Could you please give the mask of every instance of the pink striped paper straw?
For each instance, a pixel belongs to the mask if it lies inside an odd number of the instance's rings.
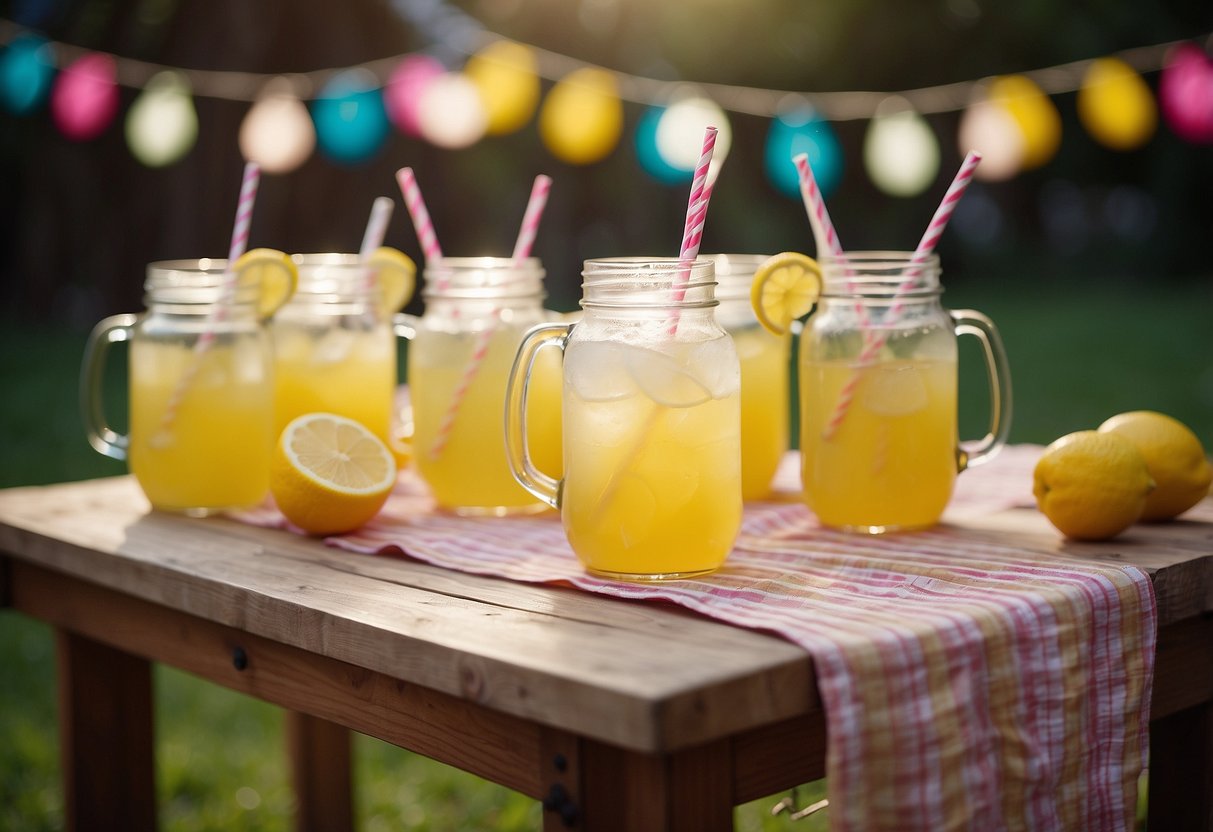
[[[691,191],[689,195],[686,221],[684,225],[684,234],[680,249],[680,259],[694,259],[698,254],[711,191],[707,178],[719,129],[713,126],[708,126],[705,131],[701,153],[694,172]]]
[[[236,261],[246,251],[254,206],[259,185],[260,167],[258,163],[249,161],[245,166],[242,179],[242,183],[228,256],[228,265],[225,281],[229,288],[235,287],[236,277],[233,267]]]
[[[904,307],[904,296],[914,285],[924,263],[933,252],[957,205],[971,181],[975,170],[982,157],[978,151],[969,151],[931,220],[911,259],[911,265],[906,271],[894,294],[894,301],[886,314],[886,324],[892,324],[899,318]],[[860,375],[859,370],[873,361],[887,340],[887,335],[868,339],[856,363],[856,368],[841,391],[839,399],[824,431],[824,439],[831,439],[844,419],[854,397]]]
[[[701,153],[695,168],[688,204],[683,236],[680,247],[679,258],[683,263],[675,282],[674,299],[679,302],[685,297],[686,285],[691,273],[691,266],[698,254],[702,240],[702,235],[712,189],[707,180],[710,165],[718,132],[716,127],[708,126],[705,131]]]
[[[169,437],[169,431],[182,401],[199,369],[202,358],[216,339],[216,325],[226,319],[235,291],[237,276],[234,267],[236,262],[244,253],[247,247],[252,216],[259,184],[260,168],[258,163],[249,161],[244,168],[225,272],[220,287],[219,295],[206,328],[195,343],[193,358],[180,379],[169,400],[158,430],[153,438],[153,442],[166,442]]]
[[[394,211],[394,203],[389,197],[379,197],[374,200],[359,252],[359,260],[361,264],[367,264],[371,256],[382,244],[385,237],[387,226]],[[376,273],[368,266],[364,271],[363,279],[365,290],[369,296],[375,287],[376,281]]]
[[[814,175],[806,153],[801,153],[792,158],[797,170],[801,194],[815,239],[818,257],[829,256],[840,258],[844,253],[839,239],[825,204],[824,199]],[[862,301],[857,300],[853,308],[861,327],[864,331],[865,341],[870,340],[871,336],[866,308]],[[848,288],[854,293],[854,286],[848,280]],[[848,268],[845,273],[850,276],[852,272]]]
[[[700,155],[693,176],[679,255],[680,267],[674,279],[673,299],[676,304],[685,298],[687,284],[702,242],[702,235],[713,186],[707,179],[718,131],[715,126],[707,126]],[[677,333],[680,317],[676,310],[669,323],[668,334],[672,338]]]
[[[449,439],[462,404],[479,369],[487,355],[496,326],[496,320],[478,332],[468,364],[455,389],[450,403],[437,430],[434,441],[429,450],[431,458],[436,459],[441,456]]]
[[[450,403],[439,426],[434,443],[430,449],[430,457],[437,458],[443,452],[463,402],[487,355],[492,338],[495,332],[500,310],[494,310],[492,323],[478,332],[468,364],[455,390]],[[529,257],[547,201],[552,182],[549,176],[539,174],[535,179],[511,258],[518,263]]]
[[[512,256],[516,262],[529,257],[536,237],[538,228],[546,205],[552,182],[551,177],[541,174],[536,176]]]
[[[414,172],[410,167],[404,167],[397,171],[397,181],[402,192],[406,207],[415,229],[424,256],[427,262],[431,262],[442,257],[442,252],[439,246],[434,228],[417,184]]]
[[[797,169],[801,195],[814,234],[818,257],[828,254],[837,258],[844,253],[825,204],[823,197],[816,181],[806,153],[801,153],[792,158]]]

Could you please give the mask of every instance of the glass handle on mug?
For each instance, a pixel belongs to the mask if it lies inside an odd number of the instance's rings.
[[[999,333],[993,322],[983,314],[974,310],[952,310],[951,315],[957,335],[973,335],[982,343],[991,397],[989,430],[985,437],[966,448],[962,447],[958,452],[959,470],[974,467],[990,460],[1006,442],[1009,434],[1012,409],[1011,384],[1009,366]]]
[[[552,507],[559,510],[560,494],[560,482],[540,470],[535,466],[528,447],[526,428],[526,412],[531,378],[535,360],[540,350],[546,346],[556,346],[563,351],[573,324],[550,323],[534,326],[528,331],[520,345],[511,369],[506,389],[504,423],[507,461],[514,478],[529,492]]]
[[[91,333],[87,342],[81,369],[79,391],[81,411],[89,444],[99,453],[120,460],[126,460],[129,444],[129,436],[117,433],[108,424],[105,418],[103,388],[106,358],[110,347],[114,342],[130,341],[138,317],[133,314],[122,314],[109,317],[98,323]]]

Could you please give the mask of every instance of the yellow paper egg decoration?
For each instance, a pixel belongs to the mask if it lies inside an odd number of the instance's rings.
[[[1119,58],[1110,57],[1093,60],[1085,75],[1077,96],[1077,113],[1086,130],[1100,143],[1114,150],[1127,151],[1143,146],[1153,135],[1157,126],[1158,116],[1156,104],[1147,84],[1133,68]]]
[[[587,66],[571,72],[555,85],[546,97],[540,111],[539,131],[544,144],[555,157],[570,164],[583,165],[599,161],[611,152],[619,142],[623,126],[623,110],[614,76],[608,71]]]
[[[1061,136],[1061,122],[1059,113],[1051,100],[1034,81],[1022,75],[1000,76],[989,85],[988,99],[1005,108],[1013,118],[1023,137],[1022,168],[1026,170],[1039,167],[1051,160],[1059,148]]]
[[[539,100],[540,86],[536,71],[536,60],[533,51],[523,44],[506,40],[499,40],[490,44],[471,57],[464,68],[464,73],[481,93],[487,117],[487,134],[504,135],[521,129],[533,116]]]

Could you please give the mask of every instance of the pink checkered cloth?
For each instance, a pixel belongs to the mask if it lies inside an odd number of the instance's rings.
[[[607,596],[671,602],[730,624],[776,632],[808,650],[813,659],[827,723],[827,783],[832,830],[1124,830],[1133,828],[1139,776],[1145,764],[1156,633],[1155,599],[1149,577],[1136,569],[1059,558],[963,537],[955,529],[963,519],[1032,503],[1030,474],[1041,448],[1015,445],[987,465],[962,474],[942,524],[927,532],[864,538],[823,529],[799,501],[748,504],[741,534],[724,568],[703,578],[651,585],[605,581],[586,575],[573,555],[556,516],[470,519],[436,513],[422,483],[406,471],[380,517],[355,533],[329,538],[327,544],[355,552],[407,556],[449,569],[527,582],[557,582]],[[280,514],[270,507],[239,516],[246,522],[286,527]],[[792,454],[777,480],[783,489],[796,488],[796,457]]]

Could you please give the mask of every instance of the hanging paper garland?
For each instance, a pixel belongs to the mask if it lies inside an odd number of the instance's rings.
[[[1125,62],[1116,58],[1104,58],[1092,62],[1085,75],[1077,96],[1077,112],[1085,128],[1097,141],[1114,150],[1128,151],[1141,146],[1151,138],[1157,126],[1157,109],[1149,89],[1141,77]]]
[[[46,39],[33,35],[23,35],[10,43],[0,57],[0,101],[6,109],[20,115],[31,113],[43,104],[50,89],[54,76],[54,63],[53,48]]]
[[[58,129],[69,139],[82,142],[96,138],[109,126],[118,111],[119,95],[116,83],[116,65],[112,56],[102,53],[91,53],[83,56],[65,68],[56,80],[51,93],[51,112]]]
[[[1191,44],[1181,44],[1169,53],[1159,82],[1159,97],[1162,110],[1168,124],[1175,133],[1188,142],[1206,144],[1213,143],[1213,64],[1203,51]]]
[[[364,71],[350,70],[335,76],[321,91],[311,108],[320,150],[338,162],[350,164],[366,160],[379,151],[386,140],[390,130],[382,98],[375,84],[374,78]]]
[[[618,144],[623,129],[623,112],[614,75],[605,70],[587,67],[576,70],[559,81],[546,97],[540,112],[539,131],[544,144],[555,157],[571,164],[584,165],[599,161],[610,153]]]
[[[148,167],[163,167],[177,161],[186,155],[196,142],[198,131],[198,120],[191,96],[189,83],[185,76],[175,71],[163,71],[152,78],[128,111],[125,128],[128,145],[134,157]]]
[[[385,108],[392,123],[402,134],[413,137],[421,137],[417,114],[418,102],[426,86],[434,79],[444,74],[446,70],[440,61],[432,56],[417,54],[405,57],[394,69],[383,92]]]
[[[487,134],[502,135],[518,131],[531,120],[538,105],[540,90],[539,80],[536,74],[536,61],[532,49],[512,41],[501,40],[493,43],[473,55],[464,67],[464,73],[478,89],[487,115]]]
[[[1021,165],[1024,170],[1040,167],[1052,159],[1060,146],[1061,132],[1060,116],[1051,99],[1030,79],[1022,75],[1013,75],[997,78],[991,83],[987,93],[990,100],[1003,107],[1011,115],[1023,137],[1023,156]]]
[[[643,115],[636,129],[634,141],[638,161],[644,171],[653,178],[664,184],[675,185],[689,180],[692,173],[672,166],[664,159],[657,146],[657,129],[665,109],[661,107],[650,107]]]
[[[479,93],[473,83],[463,73],[446,73],[428,82],[417,103],[416,113],[421,136],[434,145],[449,149],[461,149],[472,145],[483,137],[488,123],[487,115]]]
[[[934,181],[940,167],[940,152],[938,143],[927,122],[901,99],[887,99],[878,108],[865,136],[864,145],[864,163],[869,176],[877,187],[891,196],[910,197],[920,194]]]
[[[313,104],[314,131],[288,131],[290,152],[280,152],[279,171],[301,165],[317,139],[326,153],[339,161],[358,162],[380,150],[392,125],[444,147],[466,147],[486,132],[505,134],[526,124],[535,111],[540,76],[554,80],[549,67],[578,66],[559,80],[541,109],[538,128],[542,139],[554,156],[576,165],[600,161],[618,144],[623,122],[619,88],[637,105],[669,100],[674,83],[601,69],[572,58],[501,38],[443,0],[428,0],[415,6],[432,26],[432,48],[467,54],[470,47],[492,41],[471,56],[462,74],[449,75],[434,57],[404,55],[384,90],[379,89],[380,60],[342,72],[328,83]],[[1118,150],[1141,146],[1156,129],[1159,106],[1168,125],[1187,141],[1213,143],[1213,62],[1193,43],[1175,42],[1131,50],[1132,66],[1116,57],[1073,63],[980,83],[972,81],[906,91],[926,115],[954,111],[957,89],[984,90],[988,101],[971,105],[962,117],[961,132],[981,139],[961,142],[967,146],[987,145],[978,178],[993,180],[1048,163],[1060,145],[1060,118],[1050,96],[1077,90],[1079,116],[1094,139]],[[133,85],[149,65],[100,53],[86,54],[55,76],[55,47],[76,55],[80,51],[21,30],[55,16],[58,0],[19,0],[10,13],[18,23],[0,21],[0,106],[19,114],[35,111],[50,91],[51,114],[58,128],[70,139],[83,142],[102,134],[117,113],[117,77],[142,92],[126,121],[133,154],[148,165],[170,164],[191,145],[192,97]],[[776,91],[732,87],[728,96],[737,111],[762,116],[777,110],[767,137],[765,168],[778,189],[794,197],[798,190],[791,153],[808,152],[823,191],[834,189],[842,174],[842,153],[826,119],[806,107],[791,113],[769,104]],[[931,175],[930,131],[922,121],[864,111],[866,94],[838,92],[815,97],[827,114],[872,119],[865,141],[865,163],[877,186],[896,194],[914,194]],[[646,112],[636,139],[637,159],[657,178],[681,178],[684,161],[675,156],[698,143],[668,138],[690,132],[679,125],[697,120],[727,126],[725,110],[703,98]],[[257,73],[196,71],[189,74],[196,95],[226,100],[245,101],[243,89],[268,77]],[[267,143],[245,138],[242,124],[242,149],[276,164]],[[284,114],[294,106],[289,100],[250,109],[246,124],[258,124],[253,111]],[[1160,70],[1158,108],[1139,73]],[[302,85],[320,84],[333,72],[315,69],[300,76]],[[1080,86],[1058,87],[1082,65],[1088,68]],[[714,166],[722,163],[729,136],[718,137]],[[426,95],[425,89],[441,79],[443,94]],[[1031,79],[1050,78],[1049,95]],[[471,107],[470,86],[482,105]],[[427,113],[427,126],[422,130],[420,111]]]
[[[297,98],[289,81],[279,78],[267,83],[241,123],[239,134],[239,144],[243,157],[248,161],[257,162],[265,173],[272,174],[286,173],[295,170],[309,158],[315,147],[316,135],[312,120],[302,102]]]
[[[799,105],[776,117],[772,122],[767,135],[765,153],[765,169],[769,180],[781,192],[790,197],[800,198],[798,175],[792,158],[805,152],[822,195],[830,194],[841,180],[843,168],[841,146],[831,126],[806,105]]]

